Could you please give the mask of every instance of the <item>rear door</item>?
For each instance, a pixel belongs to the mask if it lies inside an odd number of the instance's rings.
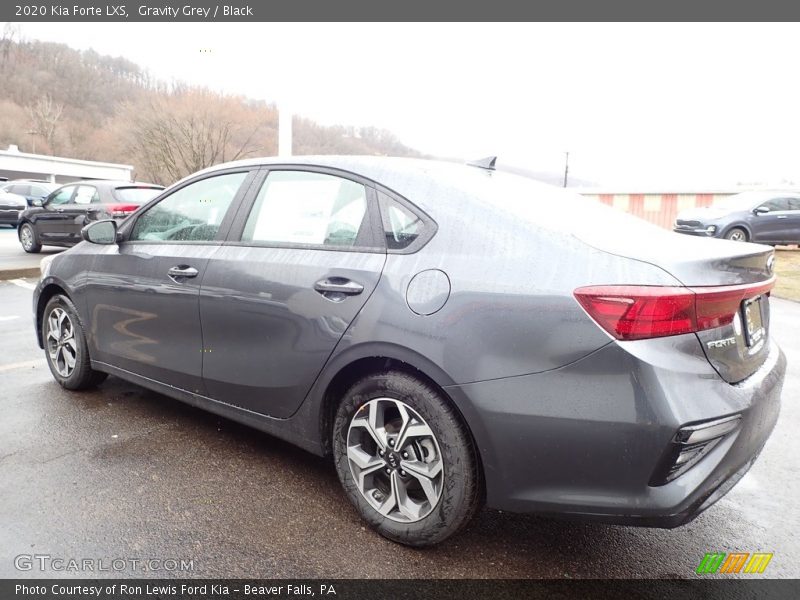
[[[274,168],[261,174],[249,202],[244,203],[227,243],[210,258],[200,293],[200,316],[203,328],[203,378],[208,394],[215,399],[274,417],[288,417],[297,409],[335,347],[378,283],[386,256],[379,234],[380,223],[374,190],[367,182],[324,169]]]
[[[198,309],[199,286],[209,260],[219,248],[229,228],[238,204],[251,182],[255,172],[245,168],[215,174],[189,181],[145,209],[121,229],[123,241],[95,255],[92,270],[86,286],[91,351],[93,359],[177,388],[203,394],[201,373],[203,344]]]
[[[779,218],[782,222],[782,226],[780,230],[781,236],[778,241],[789,244],[800,244],[800,197],[790,197],[788,210]]]

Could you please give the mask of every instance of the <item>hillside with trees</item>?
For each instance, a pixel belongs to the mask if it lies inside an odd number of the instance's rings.
[[[274,104],[235,95],[228,95],[176,81],[167,82],[155,79],[143,68],[124,58],[101,55],[91,50],[79,51],[62,44],[20,39],[18,28],[7,24],[0,37],[0,149],[15,143],[21,151],[135,165],[136,178],[167,184],[199,169],[226,161],[253,156],[277,154],[277,110]],[[418,152],[402,144],[392,132],[372,127],[325,126],[297,115],[294,120],[294,153],[299,154],[350,154],[420,156]]]

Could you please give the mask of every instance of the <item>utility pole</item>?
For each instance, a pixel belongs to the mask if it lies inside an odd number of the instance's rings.
[[[565,165],[564,174],[563,187],[566,188],[567,186],[568,179],[569,161],[569,151],[565,152]]]
[[[30,135],[31,135],[32,147],[32,154],[35,154],[35,137],[39,132],[35,130],[30,130],[26,132]]]

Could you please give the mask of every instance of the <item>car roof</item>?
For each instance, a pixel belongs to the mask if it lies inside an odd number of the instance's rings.
[[[398,157],[346,155],[311,155],[304,156],[252,158],[213,166],[186,177],[175,185],[199,175],[205,175],[226,169],[241,167],[276,166],[304,166],[336,169],[363,177],[382,185],[414,202],[417,206],[426,211],[446,197],[459,197],[480,195],[479,189],[483,189],[488,179],[525,181],[530,191],[539,191],[543,196],[561,188],[507,172],[500,169],[496,171],[453,161]]]
[[[163,189],[163,185],[144,182],[134,182],[118,180],[80,180],[62,184],[58,187],[62,187],[74,185],[91,185],[110,188],[128,187],[133,188],[137,187]]]
[[[452,161],[436,160],[417,158],[353,155],[304,155],[287,157],[268,157],[252,158],[224,163],[207,168],[186,178],[228,168],[279,165],[295,165],[325,167],[349,171],[371,179],[370,173],[380,174],[388,171],[413,175],[449,170],[455,167],[467,167],[464,164]],[[473,169],[478,167],[468,167]]]
[[[5,185],[14,184],[32,184],[44,186],[50,186],[57,187],[61,185],[61,184],[50,182],[45,180],[27,179],[16,179],[0,182]]]
[[[755,199],[760,198],[792,197],[800,196],[800,191],[794,190],[755,190],[751,191],[747,191],[736,194],[733,196],[742,197],[751,197]]]

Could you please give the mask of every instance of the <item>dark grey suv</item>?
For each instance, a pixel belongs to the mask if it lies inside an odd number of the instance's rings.
[[[742,193],[719,199],[711,207],[691,209],[680,213],[677,217],[674,228],[675,232],[706,237],[724,238],[734,241],[748,241],[773,245],[800,243],[800,192],[781,192],[755,191]]]
[[[383,535],[408,545],[440,542],[465,525],[483,502],[498,509],[578,516],[618,523],[672,527],[685,523],[724,494],[748,470],[776,423],[786,360],[769,333],[773,251],[767,247],[675,235],[581,197],[519,177],[479,167],[403,159],[340,157],[249,160],[208,169],[177,183],[122,223],[99,221],[83,229],[86,242],[46,261],[34,298],[36,331],[55,379],[67,389],[84,389],[114,375],[267,432],[321,455],[332,454],[346,494],[363,517]]]

